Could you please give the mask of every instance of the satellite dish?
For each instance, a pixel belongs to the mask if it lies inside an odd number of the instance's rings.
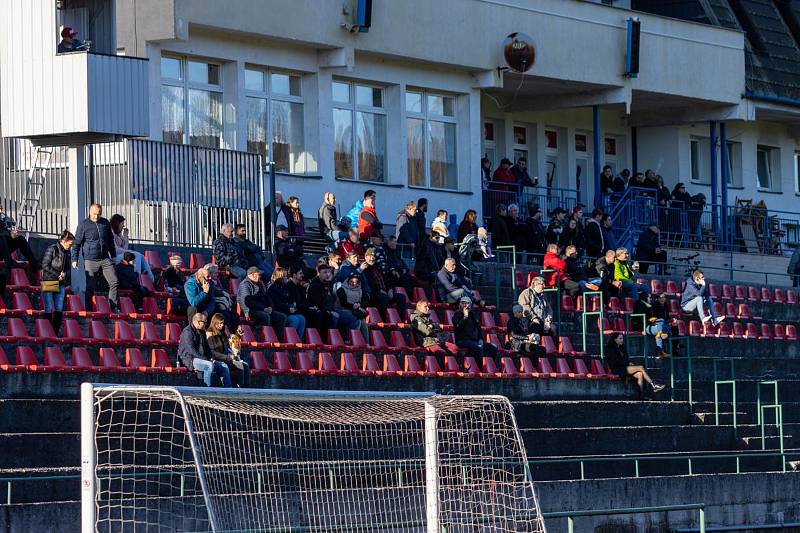
[[[518,31],[507,36],[503,43],[503,53],[507,66],[512,70],[519,73],[524,73],[533,67],[536,59],[536,48],[532,37]]]

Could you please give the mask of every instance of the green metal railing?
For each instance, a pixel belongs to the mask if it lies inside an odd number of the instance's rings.
[[[581,318],[582,324],[582,351],[587,352],[587,316],[598,316],[598,325],[600,355],[601,361],[605,362],[604,353],[604,343],[603,322],[604,312],[603,293],[600,291],[588,291],[581,294],[582,312]],[[589,308],[587,304],[595,295],[599,298],[599,305],[597,311],[588,311]]]
[[[645,369],[649,369],[648,348],[647,329],[647,316],[643,313],[633,313],[629,314],[625,314],[626,331],[629,333],[625,336],[626,346],[630,354],[630,344],[633,338],[641,338],[642,342],[642,356],[644,359],[644,365]],[[638,316],[642,322],[642,328],[641,332],[635,331],[634,333],[632,326],[633,321]],[[630,335],[630,333],[642,334],[640,335]]]
[[[767,381],[761,381],[757,383],[757,423],[760,424],[761,422],[761,406],[762,402],[761,395],[761,390],[762,386],[770,386],[774,387],[773,404],[779,403],[778,396],[778,380],[769,380]]]
[[[542,513],[542,517],[546,519],[559,518],[567,518],[567,533],[574,533],[575,530],[574,519],[578,517],[641,514],[647,513],[662,512],[696,510],[699,512],[699,528],[700,533],[705,533],[705,504],[699,503],[697,504],[685,504],[658,506],[626,508],[612,509],[580,510],[575,511],[553,512]]]
[[[671,356],[669,357],[670,369],[670,401],[675,401],[675,374],[674,367],[676,361],[686,359],[687,363],[687,375],[688,397],[689,411],[693,412],[693,385],[692,362],[692,346],[691,337],[685,336],[677,336],[675,337],[670,337],[666,340],[669,342]],[[675,356],[674,342],[682,340],[686,340],[686,356]]]
[[[719,386],[724,385],[730,385],[732,393],[732,402],[733,420],[734,436],[738,437],[737,418],[737,409],[736,386],[736,380],[718,380],[714,379],[714,394],[715,416],[715,425],[719,426]]]

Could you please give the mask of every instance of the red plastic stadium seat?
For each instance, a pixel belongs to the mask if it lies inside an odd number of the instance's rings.
[[[104,344],[108,344],[111,339],[105,326],[104,323],[98,320],[92,320],[90,324],[90,334],[95,344],[101,342]]]
[[[38,370],[39,366],[38,361],[31,347],[29,346],[17,346],[16,351],[16,365],[24,367],[29,370]]]
[[[772,340],[772,329],[769,324],[763,323],[760,326],[760,332],[759,339],[764,340]]]
[[[734,322],[732,328],[732,337],[738,339],[745,338],[744,326],[739,322]]]
[[[794,341],[798,339],[796,326],[793,324],[787,324],[785,330],[786,335],[786,339],[789,340]]]
[[[136,348],[127,348],[125,351],[125,367],[139,371],[154,372],[155,370],[148,367],[145,363],[142,355],[140,349]]]
[[[28,294],[20,292],[15,292],[12,297],[12,308],[15,312],[12,314],[25,315],[41,315],[42,311],[34,309]]]
[[[561,297],[561,309],[563,312],[567,312],[571,313],[576,311],[575,303],[571,295],[567,294],[563,294]]]
[[[538,359],[538,371],[542,377],[557,377],[558,375],[552,368],[547,358],[542,357]]]
[[[666,293],[670,296],[679,296],[680,292],[678,290],[677,283],[673,280],[667,280],[666,285]]]
[[[741,285],[736,285],[735,288],[735,300],[739,301],[743,301],[747,299],[747,288]]]
[[[721,299],[731,301],[735,298],[734,288],[727,284],[722,284],[722,294]]]
[[[777,304],[781,304],[785,303],[785,294],[783,289],[779,288],[775,288],[774,291],[773,298],[773,302]]]
[[[140,345],[140,344],[129,323],[121,320],[114,320],[114,337],[118,342],[120,344],[126,344],[136,346]]]
[[[35,320],[34,329],[34,337],[41,342],[60,342],[61,339],[55,333],[49,320],[39,318]]]
[[[574,348],[569,337],[565,336],[559,336],[559,353],[572,355],[576,355],[578,352]]]
[[[109,301],[106,296],[92,296],[93,303],[95,316],[106,318],[110,317],[112,313]]]
[[[556,370],[559,377],[577,377],[570,367],[566,359],[562,358],[557,358],[556,363]]]
[[[20,268],[12,268],[9,273],[7,283],[7,288],[11,291],[31,291],[38,290],[38,286],[31,283],[24,270]]]
[[[436,356],[432,355],[425,355],[424,358],[424,375],[430,377],[443,375],[443,372],[439,364]]]
[[[30,336],[21,318],[9,318],[7,326],[8,328],[7,335],[0,337],[0,341],[8,343],[13,343],[22,342],[30,340]]]
[[[249,357],[250,355],[251,374],[257,375],[269,372],[269,370],[266,358],[263,351],[254,351],[249,353]]]
[[[455,356],[447,355],[444,359],[444,368],[443,372],[445,376],[458,376],[463,375],[460,367]]]
[[[387,352],[384,356],[382,375],[394,376],[398,375],[402,375],[402,371],[395,355]]]
[[[752,318],[749,305],[743,303],[739,305],[739,310],[737,315],[736,315],[738,319],[748,320]]]
[[[729,302],[725,304],[725,315],[729,317],[737,317],[737,313],[735,304],[731,302]]]
[[[164,269],[160,256],[157,251],[149,250],[145,250],[144,253],[144,258],[147,262],[152,269],[150,270],[159,271]]]
[[[127,316],[131,318],[136,318],[138,315],[136,308],[133,302],[130,297],[121,296],[118,301],[120,313],[118,314]]]
[[[80,316],[87,316],[86,309],[85,311],[83,299],[77,295],[73,294],[67,294],[65,302],[65,316],[71,317]]]
[[[346,345],[342,336],[339,330],[332,328],[328,330],[328,338],[329,344],[338,349],[345,348]],[[285,328],[288,330],[294,328]]]
[[[149,344],[154,344],[158,345],[163,344],[163,340],[156,327],[152,322],[142,322],[140,325],[140,340],[145,341]]]
[[[751,302],[759,302],[760,298],[759,292],[757,288],[756,287],[748,286],[747,291],[747,300]]]
[[[183,367],[175,367],[164,349],[158,349],[152,349],[151,356],[151,367],[158,368],[170,373],[183,373],[187,372],[187,369]]]
[[[414,355],[410,354],[406,354],[404,357],[404,365],[403,374],[411,376],[412,375],[416,375],[420,376],[424,374],[423,373],[418,361]]]
[[[709,296],[713,299],[719,299],[721,296],[720,289],[718,285],[713,283],[709,283],[708,286],[709,292]]]
[[[751,323],[747,323],[746,325],[745,332],[745,338],[752,339],[757,339],[758,337],[758,332],[755,324]]]
[[[659,279],[651,279],[650,283],[651,287],[651,292],[655,295],[665,292],[665,285],[663,281]]]
[[[520,373],[515,364],[512,358],[506,356],[500,358],[500,365],[502,376],[506,378],[512,378],[519,377]]]
[[[680,307],[680,302],[676,299],[669,299],[668,302],[669,315],[675,317],[679,316],[683,313]]]
[[[112,348],[101,348],[99,353],[100,361],[100,366],[107,371],[128,373],[135,372],[135,369],[124,367],[121,366],[115,350]]]
[[[786,338],[784,327],[782,324],[776,324],[775,323],[773,332],[774,330],[773,336],[775,340],[785,340]]]
[[[44,353],[44,366],[51,370],[68,370],[64,356],[60,348],[51,346],[45,348]]]
[[[502,328],[506,328],[508,323],[510,319],[510,317],[509,313],[505,313],[502,312],[498,313],[498,326]]]
[[[375,372],[366,371],[360,368],[353,353],[347,352],[342,352],[340,358],[340,372],[346,375],[357,376],[362,376],[373,375]]]
[[[547,355],[555,355],[559,353],[557,348],[551,336],[543,335],[541,338],[541,343],[544,347]]]
[[[204,266],[208,262],[204,256],[199,253],[195,252],[190,254],[189,263],[189,268],[194,271]]]
[[[148,315],[152,318],[160,318],[161,312],[155,297],[150,296],[142,298],[142,319],[146,319]]]
[[[317,367],[310,372],[322,375],[338,375],[343,374],[337,366],[333,356],[330,352],[318,352],[318,362]]]
[[[689,323],[689,336],[701,336],[703,333],[703,328],[700,322],[696,320],[691,320]]]
[[[760,291],[760,301],[763,303],[771,303],[772,299],[772,295],[770,289],[767,287],[762,287]]]
[[[786,303],[790,305],[796,305],[798,301],[797,292],[793,289],[787,289],[786,292]]]
[[[687,324],[685,321],[681,320],[677,320],[675,323],[678,332],[678,336],[683,337],[687,336],[688,335],[688,331]]]
[[[74,319],[65,319],[62,334],[66,342],[75,343],[83,343],[87,341],[78,322]],[[88,342],[91,343],[90,339]]]
[[[165,334],[165,341],[167,344],[171,344],[175,345],[179,344],[181,332],[182,332],[180,324],[172,322],[166,323]]]
[[[608,311],[611,313],[620,313],[622,310],[620,300],[618,297],[610,297],[608,301]]]
[[[583,359],[577,358],[574,360],[575,372],[576,377],[592,378],[596,377],[589,372]]]
[[[731,334],[730,328],[726,322],[721,322],[716,332],[715,336],[721,338],[730,338]],[[710,325],[710,321],[706,326],[706,330],[708,331]],[[713,330],[713,326],[711,326],[712,335],[714,335]]]
[[[502,377],[502,373],[500,371],[497,367],[495,362],[493,358],[489,357],[483,357],[482,362],[483,373],[483,377]]]
[[[714,311],[716,314],[716,316],[721,316],[725,314],[725,310],[723,307],[722,303],[718,302],[713,302],[713,307]]]
[[[428,300],[428,298],[423,288],[421,287],[414,287],[413,290],[413,302],[417,302],[421,300]]]
[[[78,369],[85,370],[96,370],[97,368],[94,364],[86,348],[84,347],[73,347],[72,352],[72,366]]]
[[[628,314],[629,314],[633,313],[635,304],[634,298],[626,297],[624,300],[624,312]]]
[[[387,308],[387,318],[386,323],[393,325],[402,326],[405,322],[398,312],[398,310],[393,308]]]
[[[293,370],[291,363],[288,356],[288,353],[284,351],[278,351],[273,354],[273,364],[272,368],[271,373],[281,375],[279,374],[284,374],[291,373]]]
[[[536,367],[531,359],[527,357],[520,357],[520,375],[526,377],[539,377],[539,373]]]
[[[362,359],[362,371],[368,373],[365,375],[384,375],[384,373],[381,369],[376,357],[374,353],[364,353]]]
[[[10,364],[10,362],[2,346],[0,346],[0,370],[9,371],[24,370],[24,368],[18,367],[15,365]]]

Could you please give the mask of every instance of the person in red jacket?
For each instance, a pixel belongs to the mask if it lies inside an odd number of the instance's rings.
[[[511,172],[512,162],[507,158],[503,158],[500,163],[500,165],[495,171],[492,177],[493,182],[489,188],[496,190],[515,191],[517,190],[517,180],[512,171]]]
[[[354,228],[349,230],[347,240],[340,241],[337,247],[336,253],[340,256],[343,261],[346,258],[350,252],[354,252],[358,254],[360,261],[363,261],[365,252],[364,248],[359,241],[358,231]]]
[[[376,214],[375,203],[376,192],[373,190],[367,190],[364,194],[363,207],[358,218],[358,227],[359,239],[363,242],[369,240],[374,232],[379,232],[383,226],[378,219]]]

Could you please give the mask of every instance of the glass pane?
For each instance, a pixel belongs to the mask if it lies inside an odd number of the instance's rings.
[[[184,122],[184,93],[182,88],[167,86],[162,86],[161,96],[162,102],[162,137],[164,142],[182,144],[184,140],[185,127]]]
[[[583,134],[575,134],[575,148],[576,152],[587,152],[587,136]]]
[[[436,95],[428,95],[428,113],[430,114],[444,116],[454,116],[454,98],[446,96]]]
[[[558,146],[558,141],[557,132],[552,130],[545,130],[546,148],[553,150],[557,150]]]
[[[298,76],[281,73],[271,73],[270,78],[271,88],[271,92],[275,94],[296,96],[300,96],[300,77]]]
[[[304,146],[303,104],[277,101],[271,101],[272,131],[272,156],[276,164],[276,170],[291,173],[304,173],[306,169]]]
[[[407,126],[407,153],[408,181],[409,185],[420,186],[425,186],[425,180],[424,147],[425,142],[424,131],[424,121],[421,119],[409,118],[406,120]]]
[[[352,111],[341,109],[333,109],[334,136],[334,152],[335,176],[341,178],[354,179],[353,148]]]
[[[260,154],[263,156],[267,156],[267,129],[268,125],[267,116],[267,100],[262,98],[256,98],[250,97],[246,99],[247,105],[246,111],[247,145],[247,151]]]
[[[161,57],[161,77],[167,79],[180,80],[182,79],[181,70],[181,60],[169,57]]]
[[[494,122],[484,122],[484,141],[495,141],[494,134]]]
[[[350,85],[346,83],[338,82],[333,81],[332,86],[332,97],[333,101],[341,103],[350,103]]]
[[[769,151],[760,149],[757,152],[757,164],[758,186],[765,189],[770,187],[770,182]]]
[[[605,140],[605,151],[606,155],[617,155],[617,142],[616,138],[606,137]]]
[[[456,154],[456,129],[454,124],[433,121],[429,121],[429,144],[430,188],[456,189],[457,185]]]
[[[261,92],[265,92],[265,75],[263,71],[246,69],[245,72],[245,89],[248,91]]]
[[[188,91],[189,105],[189,144],[196,146],[212,148],[220,148],[222,143],[222,95],[218,93],[193,89]]]
[[[690,160],[691,168],[691,179],[697,181],[695,180],[700,180],[700,156],[699,151],[700,145],[699,141],[690,141],[691,153],[691,162]]]
[[[382,107],[382,89],[378,88],[363,86],[356,86],[356,103],[359,105],[379,108]]]
[[[357,123],[358,171],[359,180],[385,182],[386,146],[386,116],[378,114],[358,112],[357,117]]]
[[[219,83],[219,66],[217,65],[194,61],[188,61],[188,78],[190,82],[195,83],[218,85]]]
[[[422,113],[422,93],[411,91],[406,91],[406,111],[416,113]]]

